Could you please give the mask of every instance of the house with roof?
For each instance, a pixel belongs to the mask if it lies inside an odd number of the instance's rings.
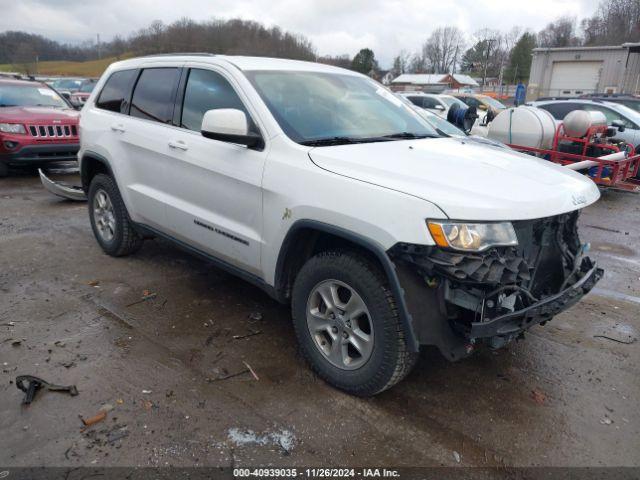
[[[378,70],[372,69],[368,74],[368,76],[381,83],[384,85],[388,86],[395,77],[393,70]]]
[[[457,74],[403,74],[392,80],[390,86],[393,91],[421,91],[431,93],[439,93],[449,89],[472,88],[480,86],[474,79],[467,75]]]

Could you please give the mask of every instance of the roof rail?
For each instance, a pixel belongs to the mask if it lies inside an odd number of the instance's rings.
[[[161,53],[145,55],[140,58],[155,57],[179,56],[216,56],[216,54],[207,52],[176,52],[172,53]]]

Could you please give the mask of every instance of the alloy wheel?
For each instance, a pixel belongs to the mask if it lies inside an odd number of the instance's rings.
[[[369,359],[373,351],[374,341],[374,332],[371,316],[363,299],[353,288],[341,281],[331,279],[320,282],[312,289],[308,298],[306,319],[309,331],[316,347],[329,362],[336,367],[345,370],[354,370],[363,366]]]
[[[99,189],[94,196],[93,205],[93,211],[95,224],[100,237],[106,242],[112,241],[115,235],[116,229],[116,222],[114,209],[110,198],[106,191],[102,189]]]

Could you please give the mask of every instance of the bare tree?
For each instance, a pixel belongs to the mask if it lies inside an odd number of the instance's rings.
[[[422,56],[426,63],[427,68],[433,73],[445,73],[454,72],[464,49],[464,36],[462,31],[456,27],[452,26],[438,27],[429,37],[422,48]]]
[[[573,17],[563,16],[550,23],[542,30],[538,34],[538,44],[542,47],[563,47],[580,45],[581,41],[576,32],[576,19]]]
[[[332,56],[328,55],[324,56],[320,56],[316,58],[316,61],[320,63],[336,66],[338,67],[350,69],[352,65],[352,58],[350,58],[348,54],[342,54],[344,55]]]
[[[640,0],[605,0],[601,2],[597,11],[592,17],[585,19],[581,23],[581,27],[584,33],[584,44],[591,45],[620,44],[626,42],[640,40]]]
[[[411,61],[409,53],[405,50],[401,50],[398,55],[394,57],[392,70],[395,75],[400,75],[409,71],[410,67],[410,61]]]
[[[37,65],[38,57],[35,48],[30,43],[20,43],[17,47],[12,56],[12,65],[15,70],[26,74],[27,75],[33,75],[37,73]]]

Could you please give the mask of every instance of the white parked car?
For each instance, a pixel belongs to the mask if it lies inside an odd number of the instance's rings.
[[[321,378],[355,395],[373,395],[402,380],[415,363],[420,345],[436,345],[449,360],[462,359],[483,343],[496,349],[578,301],[603,274],[585,254],[576,229],[580,209],[598,200],[599,191],[590,179],[546,161],[441,135],[406,103],[366,76],[327,65],[277,59],[204,55],[172,55],[130,59],[110,65],[82,110],[80,168],[83,187],[88,195],[90,220],[97,242],[108,255],[121,256],[135,252],[147,237],[162,236],[263,288],[275,299],[291,304],[293,325],[303,354]]]
[[[431,94],[420,92],[397,92],[416,106],[446,119],[449,110],[452,105],[456,104],[461,107],[468,108],[466,104],[457,98],[451,95],[437,94]]]

